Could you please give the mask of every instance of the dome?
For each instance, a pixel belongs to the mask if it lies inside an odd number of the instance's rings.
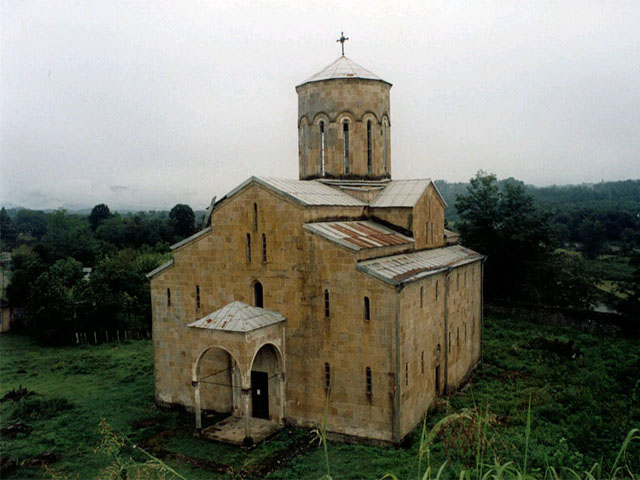
[[[315,74],[300,84],[299,86],[308,83],[334,79],[341,79],[350,78],[375,80],[390,84],[370,71],[366,69],[347,57],[343,55],[319,72]]]

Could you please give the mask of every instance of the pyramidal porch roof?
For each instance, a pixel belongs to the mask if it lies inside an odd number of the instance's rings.
[[[278,312],[258,307],[251,306],[239,301],[234,301],[215,311],[189,324],[188,327],[233,332],[249,332],[285,321],[287,319]]]

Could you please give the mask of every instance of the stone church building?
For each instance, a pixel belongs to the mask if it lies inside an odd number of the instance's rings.
[[[415,428],[436,398],[457,388],[480,362],[481,348],[483,256],[464,247],[444,229],[444,200],[430,179],[392,180],[390,84],[344,56],[296,87],[298,103],[299,179],[251,177],[211,205],[205,229],[172,246],[173,259],[147,275],[151,285],[153,326],[155,393],[159,405],[181,405],[195,412],[196,433],[209,438],[248,443],[283,425],[319,425],[327,408],[327,430],[340,438],[396,444]],[[204,426],[210,411],[231,413],[220,425]]]

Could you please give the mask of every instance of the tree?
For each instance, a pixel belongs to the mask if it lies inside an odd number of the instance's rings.
[[[0,251],[10,251],[15,245],[17,233],[14,223],[7,213],[6,209],[3,206],[0,210]]]
[[[581,223],[581,229],[582,251],[586,258],[591,259],[595,259],[602,249],[606,240],[606,233],[602,224],[599,220],[595,220],[588,218]]]
[[[171,210],[169,216],[169,223],[175,237],[182,238],[186,238],[194,233],[194,229],[195,215],[191,207],[185,204],[176,204]]]
[[[551,247],[551,238],[547,214],[542,213],[535,207],[532,195],[527,192],[522,184],[517,182],[504,182],[502,191],[499,187],[495,175],[481,171],[471,180],[466,195],[458,195],[455,206],[460,216],[459,230],[463,244],[488,256],[485,272],[487,297],[492,298],[505,298],[539,301],[541,294],[542,264]]]
[[[46,214],[43,212],[38,210],[20,209],[16,214],[15,221],[16,227],[19,233],[29,235],[38,240],[46,233],[47,223]]]
[[[89,223],[92,230],[95,231],[102,221],[106,220],[112,216],[108,206],[105,204],[99,204],[94,206],[88,217]]]

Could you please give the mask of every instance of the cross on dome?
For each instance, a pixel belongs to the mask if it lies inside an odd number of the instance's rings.
[[[349,40],[349,38],[344,36],[344,32],[341,32],[341,37],[335,41],[341,43],[342,55],[343,57],[344,55],[344,42],[348,40]]]

